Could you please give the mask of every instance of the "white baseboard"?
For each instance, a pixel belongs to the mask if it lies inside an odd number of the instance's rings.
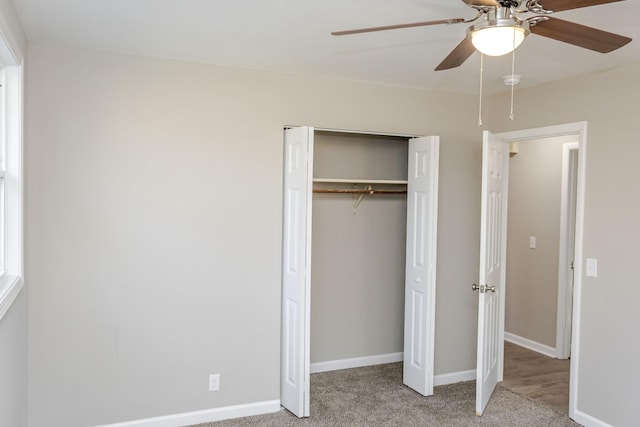
[[[177,427],[244,417],[277,412],[282,409],[279,400],[272,400],[242,405],[238,405],[198,411],[144,419],[105,425],[100,427]]]
[[[553,358],[557,358],[557,353],[556,348],[548,346],[526,338],[521,337],[511,333],[505,331],[504,336],[504,340],[512,343],[542,354]]]
[[[578,423],[586,427],[613,427],[613,426],[605,422],[584,413],[578,410],[575,410],[575,415],[573,419]]]
[[[444,385],[456,383],[465,381],[476,380],[476,370],[474,369],[472,370],[462,371],[445,374],[435,375],[434,380],[434,386]]]
[[[316,373],[355,368],[403,361],[403,352],[395,353],[338,360],[323,362],[312,363],[310,367],[310,373]],[[434,375],[434,385],[437,386],[472,380],[476,380],[476,370],[463,371],[446,374]]]
[[[397,362],[403,361],[403,352],[395,353],[361,357],[322,362],[312,363],[310,366],[310,373],[317,373],[344,369],[348,369]]]

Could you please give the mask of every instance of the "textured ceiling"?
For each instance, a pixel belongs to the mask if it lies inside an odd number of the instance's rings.
[[[51,44],[113,52],[201,62],[224,66],[345,79],[476,94],[478,90],[480,55],[476,53],[462,66],[456,69],[436,72],[432,71],[464,37],[467,24],[444,25],[335,37],[329,32],[345,29],[449,18],[472,18],[476,12],[459,0],[187,0],[12,0],[30,42]],[[599,71],[640,61],[640,1],[628,0],[620,2],[558,13],[557,17],[625,35],[634,39],[630,44],[609,54],[601,54],[534,35],[529,36],[516,52],[516,74],[523,75],[520,87],[528,87],[547,82]],[[490,94],[508,90],[500,77],[511,72],[511,56],[485,59],[485,91]]]

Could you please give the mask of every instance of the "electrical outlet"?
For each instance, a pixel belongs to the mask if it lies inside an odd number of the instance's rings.
[[[220,374],[211,374],[209,377],[209,391],[218,391],[220,387]]]

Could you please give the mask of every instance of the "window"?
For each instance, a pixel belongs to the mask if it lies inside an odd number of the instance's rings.
[[[6,131],[5,114],[6,110],[4,92],[5,83],[4,81],[5,69],[1,67],[0,72],[0,278],[6,274],[6,254],[7,246],[6,235],[5,192],[6,162],[7,149],[6,138]]]
[[[22,124],[23,108],[22,103],[23,85],[22,81],[23,69],[21,58],[16,57],[0,36],[0,320],[4,316],[19,293],[23,286],[23,206],[22,147]]]

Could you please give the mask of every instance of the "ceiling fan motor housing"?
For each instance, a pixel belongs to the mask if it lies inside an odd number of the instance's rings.
[[[514,15],[509,7],[502,7],[486,13],[481,21],[471,26],[467,30],[467,37],[479,51],[491,56],[499,56],[507,53],[517,48],[530,32],[528,21],[519,19]]]

